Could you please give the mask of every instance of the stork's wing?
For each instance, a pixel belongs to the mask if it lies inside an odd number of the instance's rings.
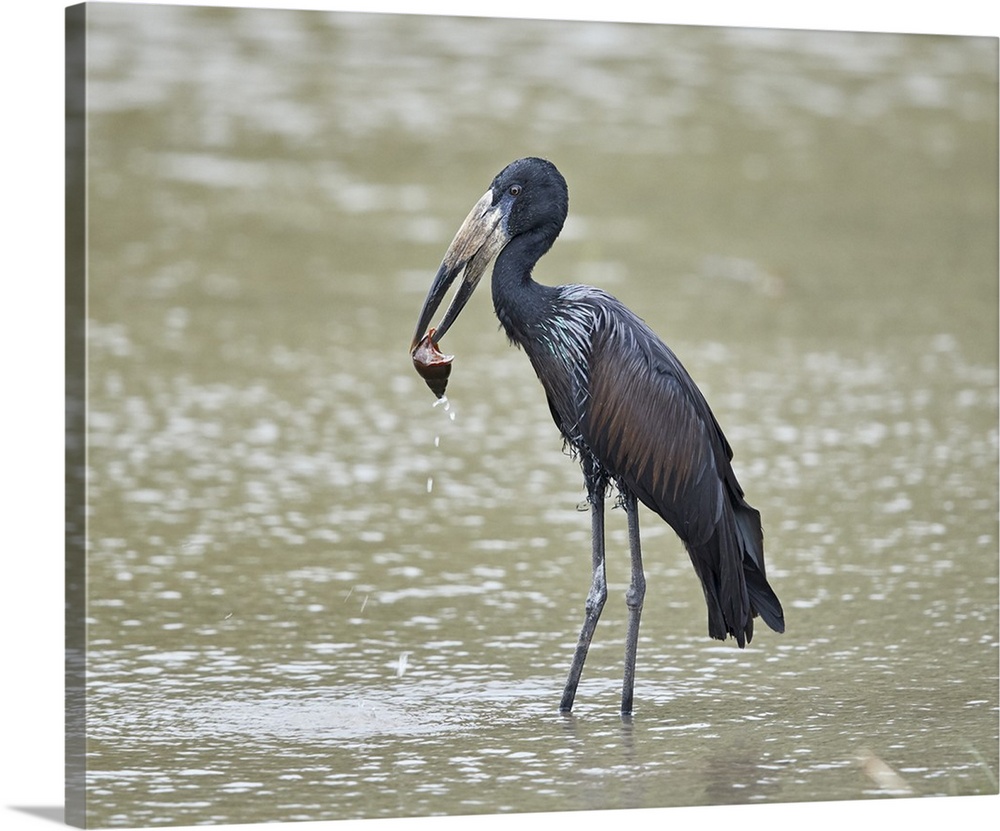
[[[553,416],[565,436],[576,448],[590,452],[606,473],[671,525],[685,544],[705,592],[711,636],[723,639],[731,633],[742,647],[752,636],[754,615],[759,613],[776,632],[784,629],[782,606],[766,581],[760,515],[746,501],[731,465],[732,451],[706,401],[676,356],[638,317],[610,295],[589,287],[567,287],[563,294],[563,332],[575,332],[570,322],[588,321],[583,337],[567,338],[568,346],[529,353],[548,396]]]
[[[697,546],[711,537],[720,521],[727,497],[723,483],[728,477],[731,451],[705,400],[677,358],[642,321],[623,308],[595,332],[590,357],[588,397],[583,439],[612,475],[628,486],[644,504],[662,516],[689,546]]]

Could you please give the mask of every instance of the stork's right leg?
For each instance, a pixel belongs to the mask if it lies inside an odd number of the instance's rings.
[[[585,618],[560,705],[560,711],[565,713],[571,711],[582,672],[592,638],[599,618],[607,597],[607,590],[605,570],[604,503],[606,484],[602,476],[587,476],[592,525],[592,583],[587,597]]]

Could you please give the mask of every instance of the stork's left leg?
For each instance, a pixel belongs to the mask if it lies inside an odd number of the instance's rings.
[[[623,716],[632,713],[635,668],[640,620],[645,590],[645,581],[642,564],[640,544],[637,501],[635,495],[625,490],[622,500],[627,515],[629,541],[631,560],[631,578],[629,587],[626,593],[626,604],[628,608],[628,626],[626,636],[625,663],[621,710]]]

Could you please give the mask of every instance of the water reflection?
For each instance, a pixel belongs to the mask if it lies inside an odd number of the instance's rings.
[[[854,798],[892,793],[958,794],[996,792],[997,501],[996,218],[995,182],[996,42],[986,40],[124,6],[91,8],[90,119],[88,723],[90,822],[116,826]],[[764,515],[770,574],[786,606],[788,633],[761,633],[745,652],[707,640],[698,585],[670,529],[643,514],[648,583],[633,721],[617,716],[628,546],[620,510],[608,515],[610,594],[572,718],[555,713],[589,580],[589,532],[579,468],[564,455],[531,367],[498,333],[488,302],[472,303],[455,331],[451,410],[437,407],[405,354],[415,312],[456,222],[499,167],[528,152],[556,157],[571,183],[571,217],[559,246],[539,265],[539,280],[599,282],[643,313],[692,370],[733,443],[740,479]]]

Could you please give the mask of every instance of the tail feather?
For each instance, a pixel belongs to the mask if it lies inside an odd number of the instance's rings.
[[[723,641],[731,634],[741,648],[750,640],[753,631],[751,605],[741,560],[741,554],[734,546],[738,543],[737,535],[733,532],[731,522],[722,521],[710,539],[700,545],[688,546],[688,552],[696,572],[701,581],[708,611],[708,627],[710,636]]]
[[[702,545],[688,547],[689,555],[702,584],[708,611],[709,636],[723,641],[731,634],[741,648],[751,641],[754,627],[753,620],[758,614],[770,628],[780,633],[785,627],[781,604],[765,577],[762,533],[759,512],[744,503],[733,506],[734,521],[721,521],[712,537]]]
[[[759,512],[744,501],[735,506],[736,527],[743,555],[743,570],[753,615],[759,614],[767,625],[776,632],[783,633],[785,628],[782,608],[779,600],[766,579],[763,548],[763,536]]]
[[[784,632],[785,626],[782,607],[778,598],[763,576],[755,567],[748,565],[744,571],[753,614],[758,614],[771,629],[779,633]]]

